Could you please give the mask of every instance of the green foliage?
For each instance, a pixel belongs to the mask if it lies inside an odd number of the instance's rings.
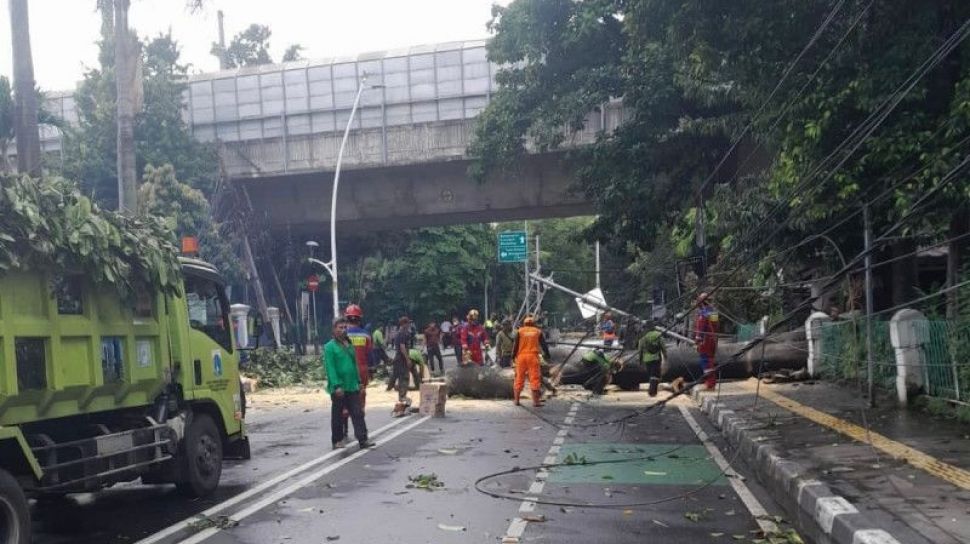
[[[210,52],[221,60],[227,68],[233,68],[274,63],[269,50],[272,31],[268,26],[254,23],[233,37],[224,50],[218,43],[213,43]],[[299,44],[293,44],[286,49],[282,58],[282,62],[288,62],[302,59],[303,46]]]
[[[529,144],[538,150],[555,149],[608,99],[623,97],[624,123],[612,133],[602,133],[594,145],[570,151],[578,186],[596,206],[599,217],[588,234],[645,254],[671,244],[680,256],[697,254],[690,217],[700,188],[743,127],[752,122],[746,138],[705,188],[707,257],[713,272],[731,269],[745,258],[745,277],[752,282],[803,266],[818,268],[820,275],[838,266],[817,244],[796,245],[809,235],[830,226],[881,188],[924,165],[928,166],[872,211],[876,232],[892,223],[964,156],[963,141],[970,133],[970,47],[966,43],[916,85],[882,126],[836,171],[833,162],[816,167],[920,65],[970,14],[970,5],[955,0],[847,2],[769,101],[788,63],[799,53],[834,4],[826,0],[743,1],[733,2],[641,0],[518,0],[497,9],[490,27],[496,34],[489,46],[490,60],[504,64],[497,78],[501,86],[480,118],[471,152],[475,159],[470,171],[479,181],[515,165]],[[937,204],[916,217],[902,233],[929,233],[938,240],[949,217],[970,202],[970,183],[952,183]],[[829,234],[839,248],[859,248],[859,227],[852,221]],[[767,233],[776,231],[772,244],[763,246]],[[791,250],[779,256],[774,248]]]
[[[0,76],[0,173],[9,173],[13,168],[9,162],[8,149],[14,140],[16,124],[15,119],[15,104],[13,91],[9,79],[5,76]],[[44,107],[44,95],[39,89],[35,89],[38,107],[38,123],[61,128],[65,127],[63,121]]]
[[[268,26],[256,24],[254,23],[232,38],[229,44],[224,51],[217,42],[212,45],[211,52],[214,56],[222,58],[228,68],[272,63],[269,51],[269,40],[272,33]]]
[[[301,60],[304,58],[302,52],[305,48],[299,44],[293,44],[287,48],[282,57],[282,62],[291,62]]]
[[[282,349],[259,348],[251,351],[249,361],[243,373],[257,379],[260,385],[267,387],[281,387],[306,384],[319,383],[325,380],[325,373],[322,365],[317,357],[296,355],[292,350]]]
[[[134,219],[100,209],[87,198],[81,195],[74,184],[61,178],[51,177],[41,180],[6,175],[0,184],[0,271],[12,269],[42,269],[61,274],[80,272],[96,283],[113,286],[121,295],[128,296],[136,289],[159,288],[174,293],[179,292],[181,273],[170,232],[161,220],[153,217]]]
[[[238,281],[243,277],[239,262],[233,250],[234,237],[225,226],[215,222],[212,217],[209,203],[202,192],[176,180],[174,167],[167,165],[157,168],[150,165],[146,166],[144,179],[139,189],[139,211],[141,215],[161,218],[166,224],[173,234],[173,242],[177,243],[184,236],[196,236],[200,242],[200,257],[215,265],[229,282]]]

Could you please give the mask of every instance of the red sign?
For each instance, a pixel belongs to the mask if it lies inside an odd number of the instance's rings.
[[[308,277],[307,282],[307,287],[310,292],[317,292],[319,285],[319,276],[313,274]]]

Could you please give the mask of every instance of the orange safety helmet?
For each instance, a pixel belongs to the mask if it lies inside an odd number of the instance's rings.
[[[344,314],[348,318],[354,318],[361,319],[363,316],[363,312],[360,306],[355,304],[351,304],[346,307]]]

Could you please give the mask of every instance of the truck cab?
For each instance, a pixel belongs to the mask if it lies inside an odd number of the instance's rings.
[[[126,297],[113,288],[91,284],[82,274],[56,276],[35,270],[13,270],[0,277],[0,542],[19,544],[30,542],[30,526],[26,498],[95,491],[116,483],[140,479],[146,483],[173,483],[185,496],[204,496],[218,488],[224,456],[248,458],[249,449],[244,426],[238,359],[224,282],[214,266],[196,259],[181,259],[183,278],[181,294],[141,289]]]

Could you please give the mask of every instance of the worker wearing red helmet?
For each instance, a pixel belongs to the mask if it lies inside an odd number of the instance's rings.
[[[344,311],[345,318],[348,322],[347,336],[354,349],[360,383],[360,403],[362,414],[365,408],[366,394],[366,388],[369,382],[370,374],[368,363],[373,347],[372,338],[368,331],[362,327],[363,312],[360,306],[353,304],[349,304]],[[347,427],[347,416],[344,420],[345,430]]]
[[[484,365],[484,350],[489,349],[489,337],[486,330],[479,321],[479,310],[473,309],[467,313],[467,325],[461,328],[460,333],[460,342],[462,350],[463,364],[473,363],[479,366]]]
[[[528,374],[533,406],[538,407],[542,405],[541,390],[541,370],[540,351],[547,359],[551,359],[547,344],[541,330],[537,327],[533,316],[527,315],[523,320],[523,325],[518,329],[513,346],[513,357],[515,361],[515,375],[513,389],[515,405],[520,405],[521,392],[524,386],[526,374]]]

